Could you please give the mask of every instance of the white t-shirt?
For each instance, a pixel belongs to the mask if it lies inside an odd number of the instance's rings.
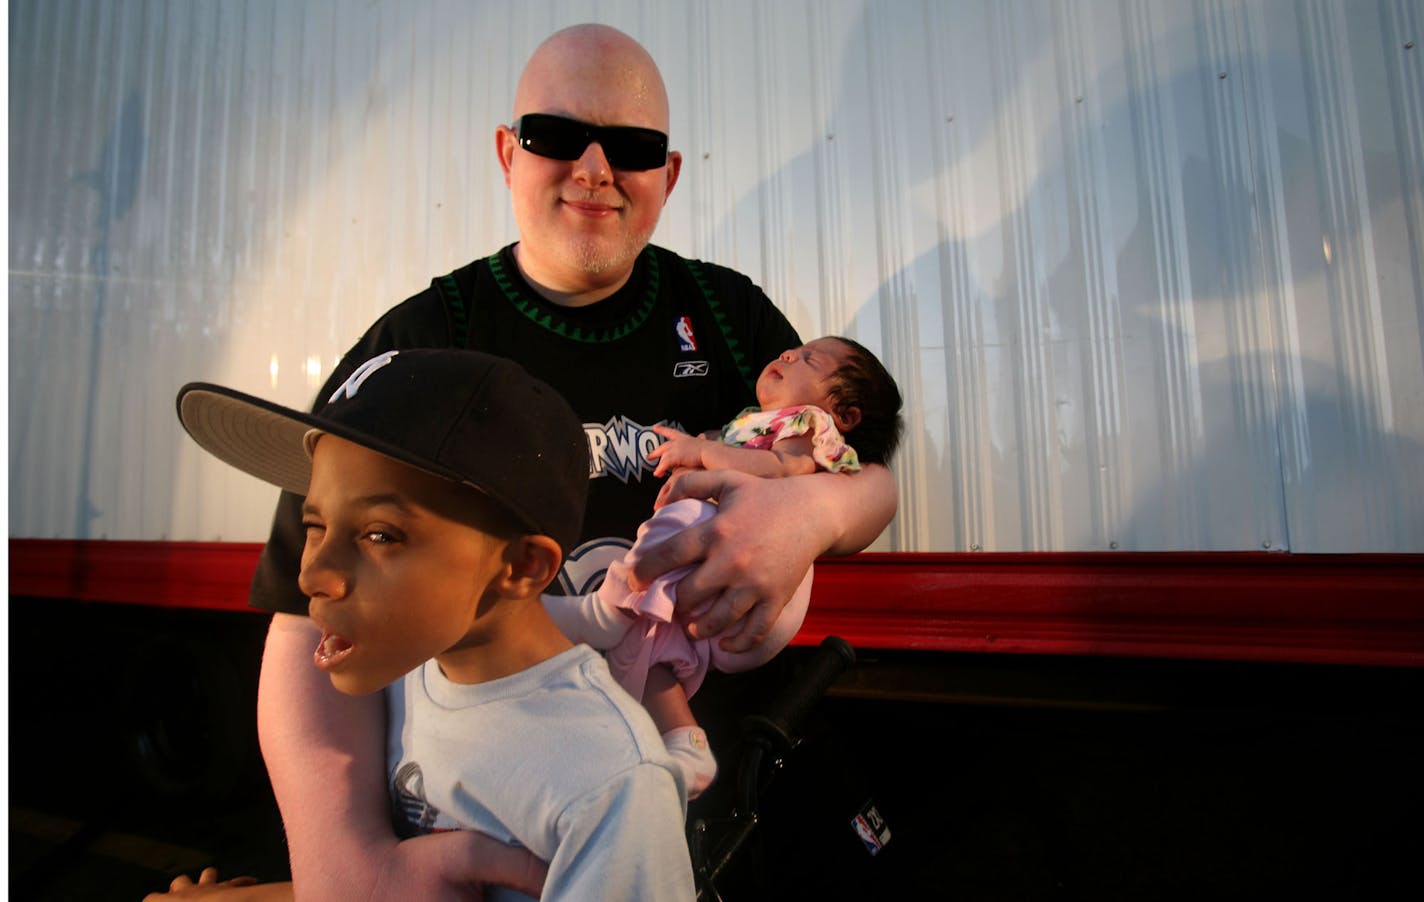
[[[602,657],[581,644],[528,670],[495,681],[470,685],[451,683],[432,660],[389,687],[388,777],[397,832],[406,836],[449,829],[476,829],[502,841],[525,848],[550,864],[543,899],[689,900],[696,896],[684,828],[686,800],[680,777],[646,711],[614,682]],[[524,899],[522,895],[506,890],[489,894],[488,899]]]

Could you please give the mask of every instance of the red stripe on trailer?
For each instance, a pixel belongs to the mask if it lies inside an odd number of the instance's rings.
[[[248,588],[262,545],[249,543],[48,540],[11,538],[9,547],[10,595],[17,596],[216,610],[247,610]]]
[[[825,635],[840,635],[858,647],[950,651],[1122,656],[1424,667],[1424,555],[1299,555],[1272,553],[1118,553],[928,554],[870,554],[818,561],[813,602],[797,642],[816,643]]]
[[[1302,555],[1271,553],[1054,553],[872,553],[818,561],[812,605],[796,644],[816,644],[826,635],[839,635],[859,648],[1289,662],[1424,667],[1424,555]],[[10,539],[10,595],[170,607],[247,611],[247,585],[261,549],[259,544]]]

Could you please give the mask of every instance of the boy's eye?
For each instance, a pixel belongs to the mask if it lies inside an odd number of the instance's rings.
[[[398,541],[398,537],[391,532],[381,529],[373,529],[366,532],[365,536],[366,540],[374,544],[391,544]]]

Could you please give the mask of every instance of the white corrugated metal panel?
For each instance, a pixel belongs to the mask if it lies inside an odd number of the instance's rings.
[[[382,309],[515,235],[491,137],[529,50],[557,26],[603,20],[639,37],[664,67],[673,106],[673,141],[687,161],[656,240],[680,252],[741,268],[765,287],[805,336],[846,332],[881,352],[906,393],[910,430],[897,469],[902,513],[879,547],[911,550],[1288,549],[1296,551],[1424,551],[1424,46],[1424,17],[1417,2],[722,2],[452,2],[13,0],[10,5],[10,521],[13,536],[254,540],[263,537],[274,493],[202,456],[177,429],[171,401],[181,381],[210,378],[304,406],[336,357]]]

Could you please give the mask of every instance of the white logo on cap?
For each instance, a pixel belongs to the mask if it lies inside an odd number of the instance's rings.
[[[373,373],[388,364],[400,352],[392,350],[370,359],[357,368],[337,390],[332,394],[327,403],[332,403],[344,394],[347,399],[352,399],[366,380]]]

